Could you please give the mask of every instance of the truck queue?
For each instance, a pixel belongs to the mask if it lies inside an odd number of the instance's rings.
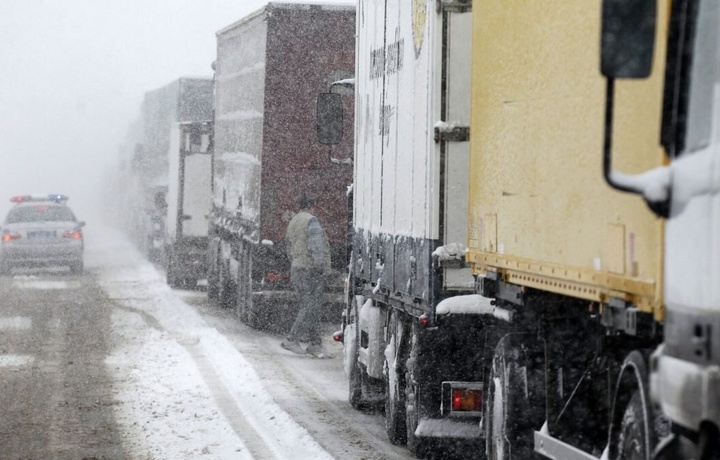
[[[170,286],[191,286],[206,278],[208,296],[236,312],[239,319],[254,327],[287,332],[297,307],[290,285],[284,233],[303,191],[312,194],[330,242],[333,272],[326,295],[327,317],[342,324],[335,338],[343,342],[350,403],[356,409],[383,408],[389,439],[423,458],[440,458],[449,444],[489,459],[526,459],[537,455],[553,459],[720,459],[720,231],[720,2],[716,0],[600,0],[586,1],[358,0],[357,6],[273,3],[219,31],[214,79],[196,81],[197,91],[182,91],[192,81],[186,78],[146,95],[140,129],[131,138],[135,210],[132,226],[143,229],[141,243],[166,267]]]

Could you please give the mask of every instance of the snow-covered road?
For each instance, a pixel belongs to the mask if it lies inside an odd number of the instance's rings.
[[[380,415],[355,412],[347,402],[347,385],[342,368],[339,345],[325,340],[326,346],[337,358],[322,360],[292,354],[278,347],[281,337],[257,331],[239,323],[231,312],[209,304],[203,292],[172,290],[166,285],[163,274],[134,250],[126,240],[110,231],[102,231],[103,241],[89,236],[85,262],[115,306],[112,316],[112,353],[105,362],[115,381],[116,418],[129,456],[140,459],[249,459],[412,458],[406,450],[392,445],[386,439]]]

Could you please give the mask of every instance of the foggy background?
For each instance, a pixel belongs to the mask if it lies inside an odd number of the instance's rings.
[[[19,194],[63,193],[70,197],[69,204],[80,219],[88,222],[88,231],[92,231],[94,222],[113,214],[118,150],[130,124],[137,119],[144,93],[162,86],[182,76],[212,77],[211,64],[216,54],[215,32],[266,5],[266,0],[0,0],[0,7],[0,203],[0,223],[11,206],[10,197]],[[332,1],[314,1],[310,3],[355,3],[347,0]],[[280,3],[305,3],[292,0]]]

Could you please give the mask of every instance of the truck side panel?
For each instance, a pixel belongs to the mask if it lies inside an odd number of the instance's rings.
[[[209,154],[199,154],[188,155],[185,158],[184,196],[183,211],[184,216],[182,230],[184,236],[193,237],[206,237],[208,233],[208,222],[206,217],[209,211],[210,203],[211,177],[211,158]]]
[[[180,155],[181,133],[179,126],[176,123],[170,130],[168,154],[168,187],[166,197],[167,209],[165,229],[166,227],[166,234],[170,241],[174,241],[177,237],[177,219],[178,209],[181,205],[179,201],[180,197],[180,191],[181,177],[183,173],[180,169]]]
[[[264,15],[256,15],[218,33],[218,53],[216,73],[215,156],[213,194],[214,207],[234,216],[238,212],[245,219],[258,225],[260,206],[260,176],[265,94],[265,73],[267,24]]]
[[[433,117],[433,99],[427,95],[436,82],[432,48],[427,35],[433,15],[419,17],[414,25],[410,4],[392,2],[388,3],[370,0],[361,9],[373,17],[359,17],[358,39],[362,42],[358,47],[366,53],[358,58],[357,81],[359,96],[357,114],[359,118],[356,155],[356,169],[355,226],[377,234],[403,235],[419,238],[435,238],[437,233],[435,222],[431,217],[436,210],[429,179],[437,175],[432,157],[432,135],[429,131]],[[418,44],[414,43],[416,35]]]
[[[284,240],[287,224],[297,209],[297,199],[303,192],[316,197],[315,211],[333,247],[337,248],[334,260],[337,267],[346,267],[345,247],[348,218],[346,192],[351,180],[351,166],[331,162],[330,158],[348,159],[352,157],[353,145],[352,129],[354,106],[349,90],[335,90],[343,95],[348,115],[344,121],[348,133],[340,144],[332,147],[317,144],[315,102],[319,93],[328,91],[333,82],[352,77],[354,73],[354,8],[306,5],[293,5],[274,9],[267,19],[266,66],[264,109],[264,124],[262,136],[261,238],[277,242]]]
[[[355,272],[363,279],[381,284],[382,288],[425,300],[426,306],[433,294],[430,277],[431,254],[438,244],[466,243],[466,231],[468,143],[435,139],[434,126],[440,121],[467,127],[469,123],[469,102],[470,56],[463,44],[470,42],[471,15],[438,13],[434,4],[422,2],[406,3],[369,1],[361,3],[358,24],[359,49],[364,51],[358,58],[357,85],[357,110],[358,124],[355,181],[355,233],[366,242],[357,253]],[[445,272],[445,287],[449,289],[469,289],[473,281],[468,269],[448,268]],[[442,48],[454,41],[461,46]],[[449,27],[443,29],[442,22],[444,17]]]
[[[358,49],[365,53],[358,57],[357,82],[357,106],[358,127],[356,153],[354,220],[356,236],[365,242],[357,248],[366,248],[357,254],[356,275],[376,283],[379,279],[383,289],[407,294],[428,301],[432,293],[429,283],[430,254],[434,248],[433,238],[437,238],[437,195],[439,159],[435,158],[431,128],[436,115],[432,92],[437,82],[431,30],[435,15],[426,11],[426,4],[420,6],[393,2],[389,3],[370,0],[361,4],[358,22]]]
[[[538,3],[514,0],[506,2],[482,2],[474,6],[472,147],[469,228],[470,259],[479,275],[489,271],[505,271],[513,283],[601,302],[611,296],[630,301],[661,318],[663,225],[636,197],[615,192],[604,183],[601,163],[604,135],[605,82],[598,67],[601,2],[569,4],[560,0]],[[651,79],[618,83],[616,92],[614,169],[630,173],[643,172],[664,162],[664,153],[658,142],[662,105],[664,54],[663,40],[659,40]],[[667,7],[659,6],[659,24],[667,24]]]

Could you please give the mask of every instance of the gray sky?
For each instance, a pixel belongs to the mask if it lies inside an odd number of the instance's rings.
[[[0,222],[10,207],[9,196],[26,193],[66,193],[79,218],[89,219],[95,207],[102,206],[102,191],[116,162],[118,147],[132,121],[137,117],[144,92],[164,85],[182,76],[212,76],[211,63],[215,57],[215,32],[263,6],[267,1],[258,0],[0,0],[0,160]]]

